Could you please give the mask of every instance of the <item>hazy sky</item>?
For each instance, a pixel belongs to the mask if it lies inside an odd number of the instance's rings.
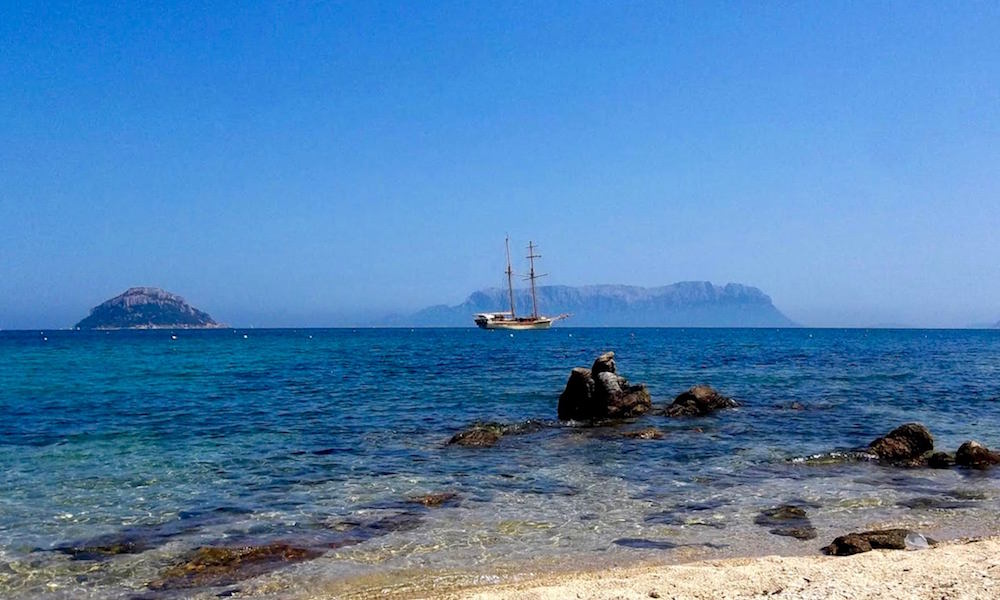
[[[605,3],[518,2],[278,4],[142,2],[6,2],[0,5],[0,328],[70,326],[96,304],[132,285],[155,285],[179,293],[220,320],[239,325],[332,325],[351,315],[459,302],[472,290],[501,283],[504,233],[510,232],[519,252],[530,238],[540,242],[550,283],[660,285],[686,279],[756,284],[791,318],[808,325],[900,324],[958,326],[1000,320],[1000,4],[995,2]]]

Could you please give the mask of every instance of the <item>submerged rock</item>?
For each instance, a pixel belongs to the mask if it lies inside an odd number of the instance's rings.
[[[869,551],[873,549],[889,549],[900,550],[909,549],[913,550],[925,548],[936,543],[935,541],[909,529],[885,529],[856,533],[852,533],[836,538],[829,546],[822,548],[823,552],[830,555],[845,556]]]
[[[982,469],[1000,463],[1000,454],[991,451],[986,447],[976,441],[967,441],[960,446],[955,455],[954,461],[956,465]]]
[[[642,429],[626,432],[622,434],[624,438],[647,440],[658,440],[664,438],[664,433],[656,427],[648,427]]]
[[[563,420],[575,420],[588,421],[629,418],[648,413],[652,407],[651,398],[645,385],[630,385],[624,377],[618,375],[613,352],[606,352],[597,358],[590,369],[579,367],[572,370],[558,402],[558,419]]]
[[[448,441],[448,445],[457,445],[469,447],[490,447],[497,443],[502,437],[504,426],[499,423],[488,423],[478,422],[467,429],[456,434]]]
[[[881,459],[895,463],[918,463],[922,456],[933,450],[933,437],[927,428],[919,423],[908,423],[896,428],[886,435],[871,442],[869,449]]]
[[[495,422],[486,422],[478,421],[466,429],[452,436],[446,445],[457,445],[471,447],[489,447],[495,445],[503,436],[525,434],[537,432],[545,428],[546,424],[536,420],[529,420],[511,424],[507,424]]]
[[[673,403],[666,408],[666,415],[672,417],[684,417],[705,416],[717,410],[738,407],[738,403],[733,399],[723,395],[708,385],[697,385],[677,396]]]
[[[443,492],[439,493],[431,493],[409,498],[410,503],[419,504],[428,508],[436,508],[448,505],[457,504],[459,497],[457,493],[451,492]]]
[[[173,590],[230,585],[239,581],[258,576],[293,563],[314,559],[323,553],[317,550],[293,547],[287,544],[276,543],[262,546],[218,547],[201,547],[189,554],[182,562],[166,569],[159,578],[149,583],[148,588],[155,590]]]
[[[755,518],[755,524],[766,527],[770,527],[770,533],[775,535],[793,537],[800,540],[807,540],[817,538],[817,533],[803,508],[792,505],[782,505],[777,507],[764,510]]]

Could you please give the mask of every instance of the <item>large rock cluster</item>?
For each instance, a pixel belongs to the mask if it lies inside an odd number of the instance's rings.
[[[652,407],[650,394],[644,385],[630,385],[626,379],[618,374],[613,352],[606,352],[597,358],[590,369],[577,367],[572,370],[564,390],[558,400],[558,419],[565,420],[592,421],[635,417],[649,412]]]
[[[979,469],[985,469],[1000,463],[1000,453],[995,452],[976,441],[968,441],[962,444],[954,454],[943,452],[934,452],[934,442],[933,437],[927,427],[919,423],[908,423],[898,427],[887,434],[872,441],[867,450],[879,459],[893,465],[913,467],[927,467],[943,469],[955,466]]]

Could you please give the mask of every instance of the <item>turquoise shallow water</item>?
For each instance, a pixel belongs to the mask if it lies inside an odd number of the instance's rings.
[[[934,432],[937,448],[953,451],[966,438],[1000,447],[1000,331],[573,329],[513,334],[475,330],[213,330],[116,332],[0,332],[0,598],[215,597],[219,592],[252,597],[298,597],[393,585],[414,575],[456,582],[491,581],[522,571],[737,554],[810,553],[848,529],[887,524],[908,525],[942,538],[1000,532],[1000,477],[993,472],[891,468],[864,462],[810,466],[794,459],[861,446],[905,421],[922,421]],[[709,383],[740,401],[743,407],[702,419],[684,420],[650,417],[616,427],[573,427],[555,422],[557,398],[572,366],[588,366],[598,353],[615,349],[620,372],[634,382],[645,382],[659,406],[695,383]],[[146,585],[194,548],[206,545],[265,544],[272,541],[320,549],[320,557],[249,579],[175,593],[151,591]],[[493,449],[445,447],[449,436],[477,419],[519,423],[533,418],[546,425],[534,433],[506,437]],[[775,536],[752,522],[761,509],[792,500],[806,506],[820,537],[810,542]],[[108,545],[109,540],[134,544],[129,553],[107,557],[65,553],[60,548]],[[441,508],[423,508],[406,500],[431,491],[458,494]],[[663,440],[624,440],[621,431],[652,424],[667,433]]]

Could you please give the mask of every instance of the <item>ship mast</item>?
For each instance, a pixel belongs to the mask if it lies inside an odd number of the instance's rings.
[[[528,245],[529,255],[526,257],[529,259],[530,269],[528,279],[530,280],[531,288],[533,314],[533,318],[537,320],[539,316],[537,309],[537,303],[535,279],[542,276],[540,275],[536,276],[534,268],[534,258],[539,258],[542,256],[534,254],[536,248],[530,240]]]
[[[515,311],[515,306],[512,282],[512,276],[513,274],[511,264],[509,244],[509,235],[505,239],[506,248],[507,266],[506,272],[508,281],[508,286],[510,305],[511,319],[516,318]]]

